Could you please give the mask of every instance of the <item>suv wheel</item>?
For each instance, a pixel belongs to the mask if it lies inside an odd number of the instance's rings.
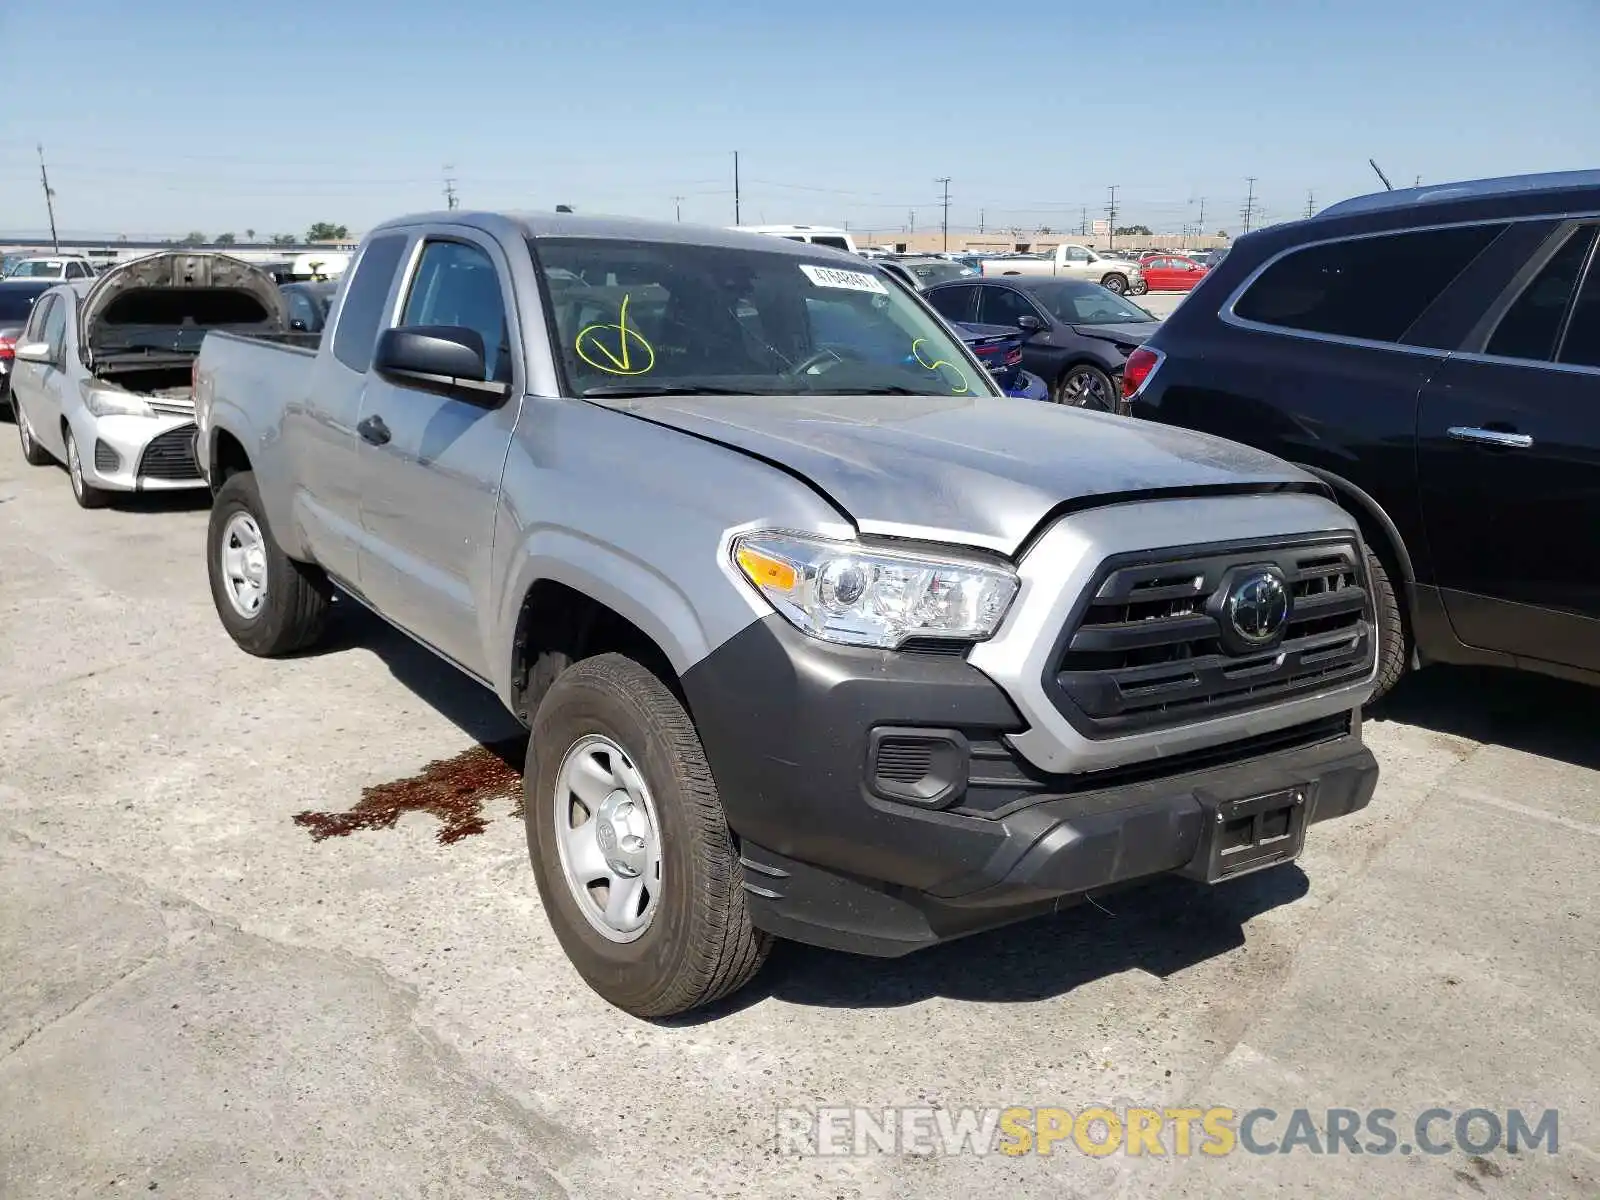
[[[326,579],[317,568],[290,558],[274,543],[251,472],[239,472],[228,478],[216,495],[210,515],[207,534],[207,558],[211,589],[218,615],[234,642],[250,654],[272,658],[298,651],[316,643],[323,630],[332,595]]]
[[[1125,275],[1118,273],[1112,273],[1105,276],[1101,281],[1102,286],[1116,294],[1123,295],[1128,291],[1129,285],[1128,279]]]
[[[1089,364],[1078,364],[1069,368],[1058,381],[1053,397],[1054,402],[1062,405],[1108,412],[1116,411],[1118,392],[1107,373]]]
[[[696,730],[680,702],[657,677],[629,657],[609,653],[582,661],[565,671],[548,690],[533,721],[523,808],[532,867],[553,930],[580,975],[601,996],[623,1010],[646,1019],[668,1016],[707,1004],[741,987],[757,973],[770,950],[771,938],[752,927],[745,902],[739,857]]]
[[[1407,670],[1410,656],[1409,636],[1402,605],[1389,573],[1381,559],[1369,549],[1367,553],[1369,576],[1372,586],[1378,647],[1378,667],[1376,687],[1371,702],[1376,702],[1392,690]]]

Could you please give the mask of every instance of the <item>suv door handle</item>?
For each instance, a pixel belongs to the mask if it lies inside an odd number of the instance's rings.
[[[358,433],[363,440],[375,446],[380,446],[389,442],[391,433],[385,422],[377,414],[361,420],[356,427]]]
[[[1505,448],[1525,449],[1533,447],[1534,439],[1529,435],[1509,431],[1474,427],[1450,427],[1447,431],[1448,436],[1454,439]]]

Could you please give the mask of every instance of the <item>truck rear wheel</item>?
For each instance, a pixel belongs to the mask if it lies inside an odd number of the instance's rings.
[[[1367,557],[1375,614],[1378,665],[1376,687],[1369,703],[1375,703],[1390,692],[1407,670],[1410,656],[1410,642],[1404,614],[1399,597],[1385,564],[1379,556],[1368,548]]]
[[[707,1004],[741,987],[760,970],[772,939],[752,927],[745,902],[739,858],[697,731],[681,703],[661,681],[637,662],[616,653],[580,660],[554,681],[534,716],[525,782],[524,812],[532,866],[547,914],[565,952],[585,981],[607,1001],[640,1018],[660,1018]]]
[[[212,594],[219,617],[235,643],[252,655],[271,657],[289,654],[315,644],[324,629],[332,594],[326,579],[316,567],[288,558],[273,540],[251,471],[233,474],[218,491],[210,514],[207,541],[207,560]]]

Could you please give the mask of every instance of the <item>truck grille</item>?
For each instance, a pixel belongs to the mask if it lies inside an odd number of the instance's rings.
[[[1190,723],[1359,679],[1372,669],[1375,641],[1362,552],[1357,542],[1342,539],[1267,546],[1203,547],[1154,557],[1120,556],[1105,563],[1091,585],[1090,598],[1064,632],[1043,684],[1053,703],[1083,734],[1103,736]],[[1245,633],[1258,634],[1261,627],[1244,618],[1243,633],[1229,614],[1229,598],[1263,575],[1276,580],[1286,594],[1285,610],[1261,619],[1282,629],[1264,642],[1253,645]],[[1242,617],[1260,616],[1245,605]]]
[[[193,439],[196,427],[192,424],[186,424],[166,431],[156,437],[146,446],[140,459],[137,474],[141,477],[169,481],[185,481],[199,478],[199,472],[193,449]]]

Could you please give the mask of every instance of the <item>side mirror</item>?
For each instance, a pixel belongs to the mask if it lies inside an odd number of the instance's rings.
[[[449,395],[487,405],[496,404],[509,393],[509,384],[489,380],[482,337],[473,329],[449,326],[417,326],[385,330],[378,339],[372,369],[381,376],[401,385]]]
[[[1038,316],[1027,314],[1019,317],[1016,322],[1016,327],[1028,334],[1038,333],[1044,328],[1044,324]]]
[[[16,360],[21,361],[45,364],[50,364],[53,360],[50,343],[45,342],[21,343],[14,348],[14,356]]]

